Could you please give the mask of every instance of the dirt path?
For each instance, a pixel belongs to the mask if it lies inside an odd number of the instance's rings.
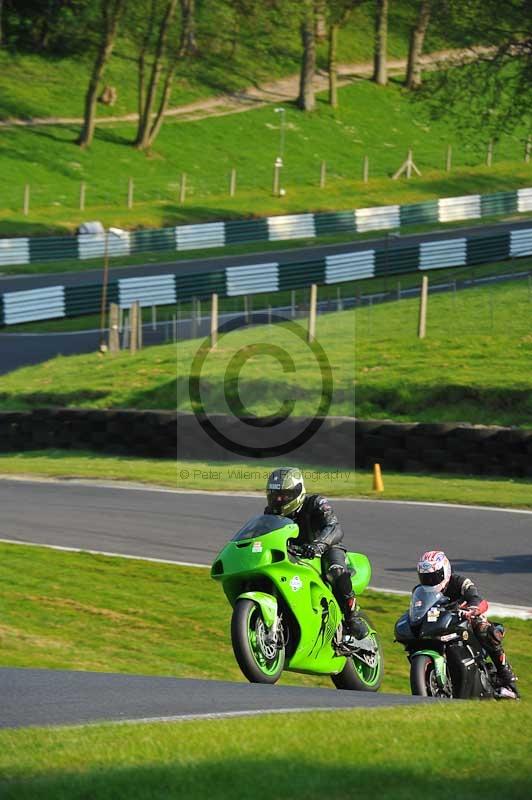
[[[296,100],[299,88],[299,75],[296,74],[254,87],[250,87],[240,92],[205,99],[167,110],[164,115],[186,121],[237,113],[260,107],[270,103],[279,103]],[[425,68],[435,68],[443,62],[452,59],[459,61],[472,60],[482,54],[489,52],[489,48],[478,47],[473,49],[463,50],[443,50],[424,55],[421,60]],[[28,119],[10,118],[0,121],[0,128],[54,125],[81,125],[84,119],[78,117],[56,117],[38,118]],[[345,85],[357,78],[366,78],[373,73],[373,62],[339,65],[339,86]],[[138,118],[137,112],[125,115],[101,117],[97,118],[97,124],[124,122],[135,122]],[[389,74],[403,73],[406,67],[406,59],[392,59],[388,61]],[[328,86],[328,75],[320,70],[315,76],[314,85],[316,91],[325,91]]]

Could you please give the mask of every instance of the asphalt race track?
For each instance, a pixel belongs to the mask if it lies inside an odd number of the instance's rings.
[[[413,697],[408,695],[339,691],[335,689],[279,686],[115,674],[50,670],[22,669],[0,669],[0,728],[85,723],[103,721],[155,721],[267,713],[274,711],[330,710],[350,708],[387,707],[439,701],[432,698]]]
[[[0,538],[209,565],[218,551],[247,518],[262,510],[264,500],[259,496],[214,495],[92,485],[81,482],[52,482],[0,480]],[[238,683],[96,673],[0,668],[0,728],[34,725],[77,724],[107,720],[139,721],[299,710],[401,705],[424,701],[407,695],[387,695],[301,687],[261,686]],[[372,586],[408,591],[414,582],[416,558],[423,549],[441,547],[451,556],[456,569],[471,575],[494,602],[532,605],[530,533],[532,514],[487,509],[348,500],[334,501],[343,524],[347,547],[368,553],[374,567]]]
[[[0,538],[208,565],[245,520],[263,511],[263,497],[132,489],[70,482],[63,483],[0,480]],[[441,548],[447,552],[457,572],[471,575],[491,601],[532,607],[532,513],[455,506],[410,504],[388,501],[335,500],[334,504],[343,526],[347,548],[367,553],[373,568],[372,587],[409,591],[414,586],[416,561],[423,550]]]

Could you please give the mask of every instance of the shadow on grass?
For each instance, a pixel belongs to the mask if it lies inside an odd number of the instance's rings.
[[[429,770],[420,767],[395,767],[385,763],[370,765],[362,763],[363,753],[358,762],[338,760],[337,765],[317,764],[313,761],[278,757],[255,759],[252,754],[215,761],[192,761],[186,756],[179,765],[180,752],[176,752],[176,763],[163,766],[154,765],[120,769],[98,768],[84,773],[56,774],[50,777],[0,782],[3,800],[75,800],[127,798],[131,800],[168,800],[174,798],[221,800],[291,800],[295,798],[341,800],[352,797],[377,797],[381,800],[409,800],[433,795],[440,800],[452,800],[466,797],[470,800],[523,800],[530,797],[530,782],[517,771],[512,775],[498,775],[496,768],[488,774],[476,773],[467,778],[453,776],[451,781],[444,770],[445,758],[439,770],[432,756]]]

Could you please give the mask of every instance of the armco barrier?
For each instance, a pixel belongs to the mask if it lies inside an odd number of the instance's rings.
[[[290,463],[312,464],[330,468],[361,468],[369,470],[378,461],[384,470],[526,477],[532,476],[532,430],[460,424],[398,423],[377,420],[367,421],[344,417],[326,418],[316,435],[304,445],[287,456]],[[193,415],[166,411],[63,409],[37,409],[23,412],[0,412],[0,451],[4,452],[50,448],[83,448],[97,451],[141,456],[220,461],[241,461],[242,457],[229,452],[214,442],[206,435]],[[230,438],[237,434],[239,426],[246,431],[249,444],[260,439],[256,429],[230,416],[212,415],[215,426]],[[287,434],[296,433],[309,422],[300,418],[287,421]]]
[[[168,305],[193,298],[207,298],[213,293],[223,296],[237,296],[304,288],[313,283],[320,285],[355,281],[374,277],[479,264],[532,255],[532,227],[495,234],[488,232],[470,237],[450,233],[448,237],[411,244],[391,245],[384,248],[362,248],[352,252],[330,255],[308,261],[282,263],[272,262],[239,266],[231,266],[211,272],[167,273],[161,275],[125,278],[109,282],[107,300],[127,309],[137,299],[141,306]],[[0,295],[0,327],[26,321],[78,316],[98,312],[101,304],[101,284],[69,286],[58,286],[19,292],[10,292]]]
[[[268,218],[187,225],[153,230],[123,231],[121,235],[110,234],[108,238],[108,253],[111,258],[146,252],[216,248],[243,243],[306,239],[342,232],[356,233],[395,229],[410,225],[477,219],[481,217],[532,211],[532,187],[493,194],[445,198],[412,204],[375,207],[346,211],[274,216]],[[0,266],[78,259],[83,260],[103,257],[105,249],[105,233],[90,233],[67,237],[51,237],[0,239]]]

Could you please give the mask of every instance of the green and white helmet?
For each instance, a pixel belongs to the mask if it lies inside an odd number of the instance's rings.
[[[297,512],[301,507],[304,501],[306,494],[302,473],[298,468],[288,467],[280,467],[272,472],[268,478],[266,490],[268,507],[274,514],[285,516]]]

